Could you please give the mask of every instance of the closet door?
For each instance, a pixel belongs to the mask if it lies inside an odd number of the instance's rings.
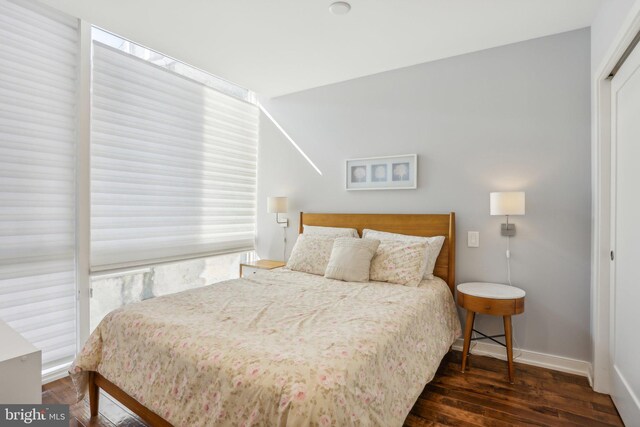
[[[640,272],[638,265],[640,261],[640,47],[636,47],[612,80],[612,234],[612,260],[611,353],[612,397],[626,425],[638,425],[640,418],[640,342],[637,316],[640,302]]]

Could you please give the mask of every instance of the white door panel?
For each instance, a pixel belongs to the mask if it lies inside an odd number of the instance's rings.
[[[640,427],[640,344],[636,313],[640,308],[638,304],[640,300],[640,48],[636,48],[628,58],[612,81],[612,245],[615,255],[615,259],[612,264],[611,348],[612,397],[626,425]]]

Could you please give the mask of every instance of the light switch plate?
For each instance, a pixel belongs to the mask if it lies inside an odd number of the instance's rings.
[[[468,234],[468,247],[479,247],[479,232],[477,231],[469,231]]]

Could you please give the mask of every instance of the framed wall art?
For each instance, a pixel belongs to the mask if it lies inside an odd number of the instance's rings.
[[[346,161],[346,190],[382,190],[417,189],[417,155],[415,154],[391,156],[353,159]]]

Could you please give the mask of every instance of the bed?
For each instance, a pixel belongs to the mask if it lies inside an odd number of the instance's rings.
[[[356,228],[361,233],[363,228],[422,236],[444,235],[446,239],[437,261],[434,280],[425,280],[416,288],[374,282],[358,283],[335,281],[319,276],[282,269],[261,272],[248,278],[232,280],[126,306],[109,314],[95,330],[72,366],[71,374],[79,391],[79,399],[88,388],[92,417],[98,414],[99,388],[103,389],[152,425],[168,426],[235,425],[375,425],[386,426],[401,425],[424,387],[433,377],[441,360],[460,333],[460,325],[452,296],[455,264],[455,218],[453,213],[444,215],[342,214],[301,214],[299,226],[310,225]]]

